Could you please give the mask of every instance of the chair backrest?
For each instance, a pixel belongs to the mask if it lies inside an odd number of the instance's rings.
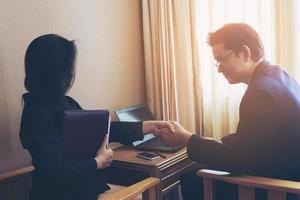
[[[268,194],[268,200],[285,200],[287,192],[296,194],[300,195],[300,182],[291,181],[276,179],[262,177],[252,176],[242,175],[244,176],[219,175],[218,171],[211,170],[207,170],[199,170],[197,173],[198,176],[203,177],[204,189],[204,200],[215,200],[215,181],[217,180],[229,183],[238,185],[239,199],[242,200],[255,200],[255,188],[267,189]]]

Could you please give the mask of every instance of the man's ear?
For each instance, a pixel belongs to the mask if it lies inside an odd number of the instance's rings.
[[[247,45],[243,45],[241,48],[240,54],[241,53],[244,57],[244,61],[249,61],[247,60],[251,59],[251,53],[250,49]]]

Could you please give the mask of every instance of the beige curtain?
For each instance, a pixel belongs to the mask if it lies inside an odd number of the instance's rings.
[[[200,82],[200,72],[196,38],[195,13],[195,5],[194,0],[142,0],[145,61],[147,98],[149,106],[156,116],[158,118],[166,120],[177,120],[188,130],[196,133],[200,133],[201,127],[201,93],[199,88]]]
[[[196,15],[198,31],[197,34],[199,37],[199,46],[201,73],[201,82],[203,98],[203,113],[204,135],[215,139],[219,139],[229,133],[235,133],[239,117],[239,105],[242,97],[247,86],[243,84],[230,85],[224,77],[217,72],[217,68],[213,64],[213,59],[211,49],[207,44],[207,33],[216,30],[226,23],[239,22],[244,22],[249,24],[256,29],[261,36],[265,47],[266,57],[269,61],[273,62],[275,57],[274,46],[275,37],[274,24],[274,0],[208,0],[204,1],[196,1]]]
[[[210,0],[203,1],[161,0],[142,0],[146,76],[147,96],[148,104],[157,117],[166,120],[177,120],[191,131],[199,133],[201,129],[204,135],[219,139],[228,133],[235,132],[237,127],[240,101],[247,86],[242,84],[234,85],[229,85],[213,66],[213,59],[211,51],[207,44],[207,33],[216,30],[226,23],[237,22],[244,22],[249,24],[257,30],[261,37],[265,47],[266,59],[273,63],[280,65],[299,81],[300,77],[300,58],[297,54],[300,50],[300,40],[297,34],[300,30],[299,12],[300,2],[296,0]]]
[[[275,7],[276,13],[275,11],[276,25],[275,23],[276,31],[276,63],[278,64],[294,77],[300,82],[300,59],[299,55],[300,49],[300,40],[299,36],[300,26],[300,15],[299,11],[300,7],[300,0],[275,0]]]

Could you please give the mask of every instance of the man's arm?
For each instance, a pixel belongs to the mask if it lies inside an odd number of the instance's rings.
[[[240,120],[237,129],[236,135],[231,138],[230,142],[226,143],[219,143],[215,141],[205,139],[195,135],[191,137],[187,145],[190,158],[194,160],[207,165],[212,168],[229,171],[233,173],[250,173],[253,171],[257,171],[258,168],[263,168],[268,164],[265,156],[270,154],[270,150],[269,148],[272,144],[271,140],[273,135],[277,133],[278,129],[278,120],[279,106],[278,106],[275,98],[270,94],[262,90],[249,90],[245,95],[240,106]]]

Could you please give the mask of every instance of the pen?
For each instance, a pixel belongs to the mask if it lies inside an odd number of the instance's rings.
[[[157,151],[154,152],[160,156],[160,157],[164,158],[168,157],[167,156]]]

